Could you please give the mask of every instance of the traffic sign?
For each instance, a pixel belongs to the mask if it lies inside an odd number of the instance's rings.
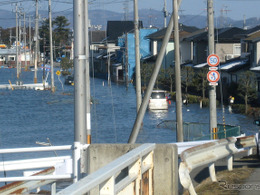
[[[56,75],[60,76],[60,74],[61,74],[59,70],[57,72],[56,70]]]
[[[208,56],[207,61],[207,62],[209,66],[214,66],[212,67],[217,66],[218,66],[220,62],[220,61],[219,57],[215,54],[212,54]]]
[[[220,80],[220,75],[218,71],[212,70],[213,71],[209,71],[207,75],[207,78],[209,82],[214,83],[218,82],[219,78]]]

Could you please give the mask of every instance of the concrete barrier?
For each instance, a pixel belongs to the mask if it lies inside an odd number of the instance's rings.
[[[166,195],[164,194],[177,195],[178,193],[178,159],[177,146],[173,144],[156,144],[156,148],[154,151],[154,194],[159,195]],[[92,173],[96,171],[100,168],[111,162],[129,151],[139,146],[138,144],[91,144],[85,153],[87,155],[88,163],[88,174]],[[97,191],[93,190],[90,194],[93,195],[97,194]]]

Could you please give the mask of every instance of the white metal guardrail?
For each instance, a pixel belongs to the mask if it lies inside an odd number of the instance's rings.
[[[155,148],[155,144],[143,144],[137,148],[132,150],[100,169],[75,183],[61,191],[56,194],[61,195],[66,194],[74,195],[83,194],[89,192],[93,189],[98,186],[99,187],[98,194],[102,195],[127,194],[143,194],[142,191],[146,194],[153,194],[153,151]],[[117,183],[115,180],[117,176],[124,169],[128,168],[126,176],[122,178]]]
[[[256,146],[256,141],[255,136],[248,136],[244,137],[237,138],[231,137],[226,139],[222,139],[214,142],[207,143],[187,149],[181,153],[181,159],[182,161],[179,166],[179,173],[180,181],[183,187],[188,190],[191,195],[195,195],[196,193],[190,176],[190,172],[194,169],[201,166],[209,164],[208,165],[211,179],[213,182],[217,181],[215,170],[214,162],[227,156],[227,164],[228,170],[233,170],[233,155],[239,151],[239,148],[244,148]]]
[[[78,163],[77,163],[80,159],[80,153],[82,149],[86,149],[89,145],[84,145],[84,146],[79,143],[75,142],[74,145],[56,146],[39,147],[25,148],[3,149],[0,150],[0,154],[24,153],[33,152],[59,151],[70,150],[74,154],[70,156],[49,157],[21,160],[4,161],[0,161],[0,171],[4,172],[5,171],[32,170],[38,169],[34,175],[29,174],[34,172],[30,171],[25,172],[24,176],[12,177],[0,177],[0,182],[18,182],[15,186],[11,184],[0,188],[0,194],[8,194],[14,190],[20,190],[24,189],[31,190],[39,187],[40,186],[55,182],[56,180],[73,179],[75,183],[78,179]]]

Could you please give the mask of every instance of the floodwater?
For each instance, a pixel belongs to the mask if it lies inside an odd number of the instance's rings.
[[[22,90],[0,90],[0,148],[28,147],[37,146],[36,141],[47,142],[47,137],[53,145],[69,145],[73,144],[74,138],[74,103],[73,86],[64,85],[64,77],[55,75],[55,85],[57,89],[55,93],[48,91]],[[111,87],[108,86],[106,80],[91,78],[91,95],[94,102],[91,107],[91,117],[92,143],[127,143],[129,137],[136,117],[136,100],[134,87],[130,84],[128,89],[123,85],[112,83]],[[137,143],[167,143],[176,141],[176,132],[166,128],[158,128],[157,124],[165,120],[176,120],[175,104],[173,102],[169,107],[169,111],[159,112],[152,112],[147,110],[146,114],[144,118],[143,127],[137,139]],[[239,114],[230,113],[226,107],[224,120],[226,124],[241,126],[241,131],[249,135],[255,134],[259,128],[253,124],[253,119]],[[186,122],[198,122],[209,123],[209,108],[204,108],[200,109],[198,104],[192,104],[183,107],[183,120]],[[0,71],[0,84],[6,84],[10,81],[16,83],[16,69],[2,69]],[[24,83],[33,83],[34,71],[23,72],[21,78]],[[218,123],[223,123],[222,109],[218,107]],[[38,82],[40,82],[42,77],[42,71],[38,71]],[[50,75],[48,80],[50,84]]]

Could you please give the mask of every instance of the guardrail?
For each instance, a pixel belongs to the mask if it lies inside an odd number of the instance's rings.
[[[153,159],[153,151],[155,148],[155,144],[143,144],[137,148],[132,150],[93,173],[89,175],[68,187],[61,191],[57,193],[58,195],[67,194],[73,195],[82,194],[89,192],[98,186],[99,189],[97,194],[103,195],[106,194],[153,194],[153,166],[154,168]],[[124,178],[117,178],[118,174],[127,169],[126,175],[122,176]],[[118,181],[116,181],[116,177]]]
[[[188,190],[191,195],[195,195],[196,193],[190,176],[190,172],[194,169],[201,166],[208,164],[211,180],[215,183],[217,180],[215,172],[215,167],[214,162],[227,156],[227,164],[228,170],[233,170],[233,155],[239,151],[239,148],[244,148],[256,146],[256,141],[255,136],[248,136],[244,137],[237,138],[231,137],[226,139],[222,139],[214,142],[207,143],[187,149],[181,153],[181,159],[182,161],[179,166],[179,172],[180,182],[184,188]]]
[[[24,170],[24,176],[10,177],[0,177],[0,182],[17,182],[15,183],[11,183],[0,188],[0,194],[9,194],[15,192],[16,190],[26,192],[47,184],[56,182],[56,180],[73,179],[75,183],[78,179],[78,163],[74,161],[78,161],[80,157],[80,153],[81,149],[86,149],[87,145],[82,146],[80,143],[75,142],[74,145],[56,146],[37,147],[27,148],[1,149],[0,154],[24,153],[33,152],[59,151],[70,150],[74,154],[70,156],[49,157],[20,160],[4,161],[0,162],[0,170],[1,172]],[[33,169],[38,169],[38,171],[25,171],[27,170],[31,170]],[[52,188],[55,192],[57,190]]]

